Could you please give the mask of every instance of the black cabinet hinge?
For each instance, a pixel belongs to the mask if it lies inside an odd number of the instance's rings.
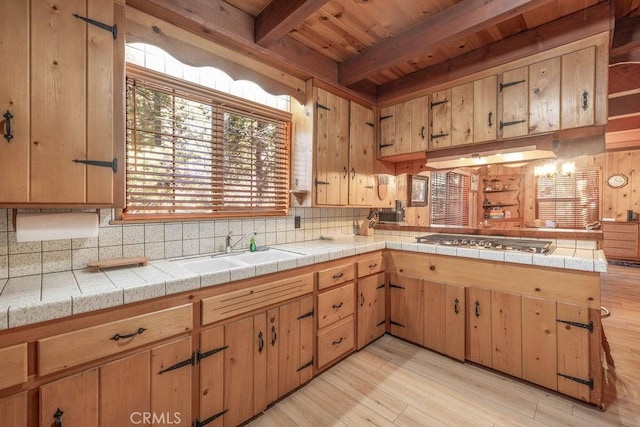
[[[377,289],[380,289],[385,287],[385,284],[384,283],[379,285],[375,288]]]
[[[312,317],[314,314],[314,310],[313,308],[310,312],[303,314],[297,317],[297,320],[304,319],[302,318]]]
[[[514,121],[504,122],[500,121],[499,123],[499,127],[501,131],[503,129],[503,127],[510,126],[526,122],[526,120],[518,120]]]
[[[201,421],[197,418],[193,421],[192,426],[193,427],[201,427],[206,425],[212,422],[229,411],[226,409],[206,419]]]
[[[520,84],[525,82],[525,80],[518,80],[520,81],[516,81],[505,83],[500,83],[499,87],[499,91],[501,92],[506,88]]]
[[[202,353],[199,350],[195,353],[197,353],[197,358],[196,362],[198,363],[203,359],[211,356],[224,350],[228,348],[226,345],[221,347],[210,350]]]
[[[198,362],[198,358],[196,354],[196,352],[192,352],[192,354],[190,358],[177,363],[159,371],[158,375],[178,369],[187,366],[193,366]]]
[[[593,321],[591,321],[587,324],[578,322],[569,321],[557,319],[557,322],[563,323],[568,325],[585,329],[589,330],[590,333],[593,333],[594,328],[593,323]]]
[[[326,181],[321,181],[316,179],[315,182],[315,184],[316,186],[321,185],[330,185],[330,183]]]
[[[78,19],[82,20],[90,24],[110,32],[113,36],[113,40],[117,39],[118,34],[118,30],[117,25],[110,26],[110,25],[94,20],[90,18],[84,17],[74,13],[74,14],[71,15]]]
[[[386,144],[380,144],[380,148],[383,148],[393,146],[396,144],[392,143],[388,143]]]
[[[556,374],[561,377],[581,384],[586,385],[592,390],[594,389],[594,382],[592,377],[587,380],[580,378],[560,373]]]
[[[297,372],[299,372],[313,365],[313,357],[310,361],[299,367],[296,371]]]
[[[385,324],[385,320],[382,320],[382,321],[376,324],[376,328],[377,327]]]
[[[404,327],[406,326],[402,324],[394,321],[392,320],[390,320],[390,324],[393,325],[403,327]]]
[[[107,167],[112,169],[115,174],[118,170],[118,166],[117,159],[115,158],[111,161],[86,160],[83,160],[77,159],[71,160],[75,163],[83,164],[93,166],[103,167]]]
[[[441,133],[439,134],[432,134],[430,135],[431,139],[432,140],[441,138],[445,137],[449,135],[448,133]]]
[[[330,111],[332,110],[328,107],[323,105],[318,102],[316,102],[316,108],[321,109],[328,110],[326,111]]]
[[[374,123],[370,122],[366,122],[365,121],[366,125],[373,127],[375,127]]]
[[[449,102],[446,98],[445,100],[432,102],[430,104],[430,108],[432,109],[436,106]]]
[[[404,287],[390,283],[390,288],[405,289]]]
[[[381,116],[379,120],[381,121],[386,119],[391,118],[394,116],[392,115],[389,115],[385,116]]]

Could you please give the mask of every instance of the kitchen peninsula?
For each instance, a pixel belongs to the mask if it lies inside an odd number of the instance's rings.
[[[248,263],[222,269],[215,267],[221,258],[212,257],[210,270],[190,271],[188,265],[194,259],[156,260],[143,267],[118,268],[95,274],[84,270],[10,279],[2,284],[5,289],[19,287],[15,292],[3,293],[4,331],[0,331],[4,364],[16,377],[3,384],[2,396],[23,396],[18,404],[28,406],[30,415],[50,419],[58,406],[68,415],[82,405],[106,405],[110,391],[147,390],[153,408],[178,408],[194,420],[222,416],[235,424],[254,416],[273,402],[385,332],[458,359],[477,363],[601,406],[602,402],[602,369],[599,363],[600,339],[600,272],[606,271],[606,261],[594,242],[557,240],[550,255],[448,247],[417,242],[412,237],[380,235],[277,245],[272,250],[294,254],[275,261]],[[185,391],[177,403],[161,387],[169,377]],[[258,381],[266,373],[264,395],[258,386],[252,396],[241,397],[244,383]],[[151,384],[125,381],[131,369],[152,373]],[[237,373],[229,360],[236,360],[245,372],[237,384],[230,381]],[[40,411],[25,399],[38,389],[40,397]],[[109,411],[110,420],[117,422],[124,412]],[[96,393],[78,395],[77,387],[87,387]],[[278,356],[277,347],[288,348],[286,360]],[[279,378],[273,379],[271,367],[279,366]],[[224,380],[215,381],[210,372],[218,372]],[[374,331],[360,339],[364,329]],[[110,381],[98,383],[97,375]],[[372,284],[373,297],[365,290]],[[375,330],[382,320],[386,326]]]

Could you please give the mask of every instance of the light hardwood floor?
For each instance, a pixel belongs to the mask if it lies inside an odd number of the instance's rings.
[[[640,268],[610,266],[603,280],[602,301],[611,311],[611,316],[603,320],[604,329],[610,344],[616,367],[607,374],[609,382],[606,394],[607,407],[605,411],[553,392],[474,365],[461,363],[387,335],[323,373],[305,386],[276,404],[250,423],[250,427],[298,426],[516,426],[640,426]]]

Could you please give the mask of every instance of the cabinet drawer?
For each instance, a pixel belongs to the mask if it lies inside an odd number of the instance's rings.
[[[357,273],[359,278],[373,274],[378,273],[384,270],[384,258],[381,256],[373,258],[367,260],[361,261],[357,263]]]
[[[141,346],[191,330],[193,325],[192,304],[186,304],[180,306],[137,316],[38,340],[38,372],[40,376],[92,361],[127,350]]]
[[[638,235],[633,232],[627,232],[629,233],[621,232],[606,232],[604,235],[604,242],[613,241],[630,241],[634,242],[638,241]]]
[[[615,258],[637,258],[638,256],[637,250],[622,249],[610,248],[609,249],[605,248],[604,251],[606,257]]]
[[[322,289],[330,287],[338,284],[347,282],[352,281],[355,277],[355,269],[353,264],[348,264],[324,270],[318,272],[318,289]]]
[[[602,229],[605,234],[612,233],[619,233],[632,234],[636,238],[638,237],[637,233],[638,231],[638,223],[610,222],[602,221]]]
[[[27,344],[24,343],[13,346],[0,349],[0,390],[9,387],[25,383],[27,380]]]
[[[638,244],[636,241],[624,240],[603,240],[603,249],[607,250],[608,249],[620,249],[635,250]]]
[[[256,310],[313,292],[313,272],[303,275],[272,282],[222,294],[202,300],[202,324],[207,325],[228,318]]]
[[[322,293],[318,295],[318,328],[321,329],[354,313],[354,283],[349,283],[338,288]]]
[[[354,348],[354,318],[351,316],[322,331],[318,335],[318,366],[322,367],[327,364],[348,352]]]

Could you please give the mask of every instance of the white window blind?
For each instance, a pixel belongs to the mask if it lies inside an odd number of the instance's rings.
[[[290,114],[260,106],[181,81],[146,71],[133,72],[129,70],[127,81],[127,133],[126,206],[122,218],[165,218],[285,215],[288,209],[290,126]]]
[[[468,215],[469,211],[469,177],[455,172],[449,172],[443,173],[435,172],[431,174],[431,224],[436,225],[457,225],[464,226],[468,225],[469,221]]]
[[[600,189],[600,173],[598,169],[578,170],[569,176],[564,176],[560,174],[538,177],[536,185],[536,218],[555,221],[559,228],[583,228],[588,224],[598,220],[600,215],[599,197]]]

